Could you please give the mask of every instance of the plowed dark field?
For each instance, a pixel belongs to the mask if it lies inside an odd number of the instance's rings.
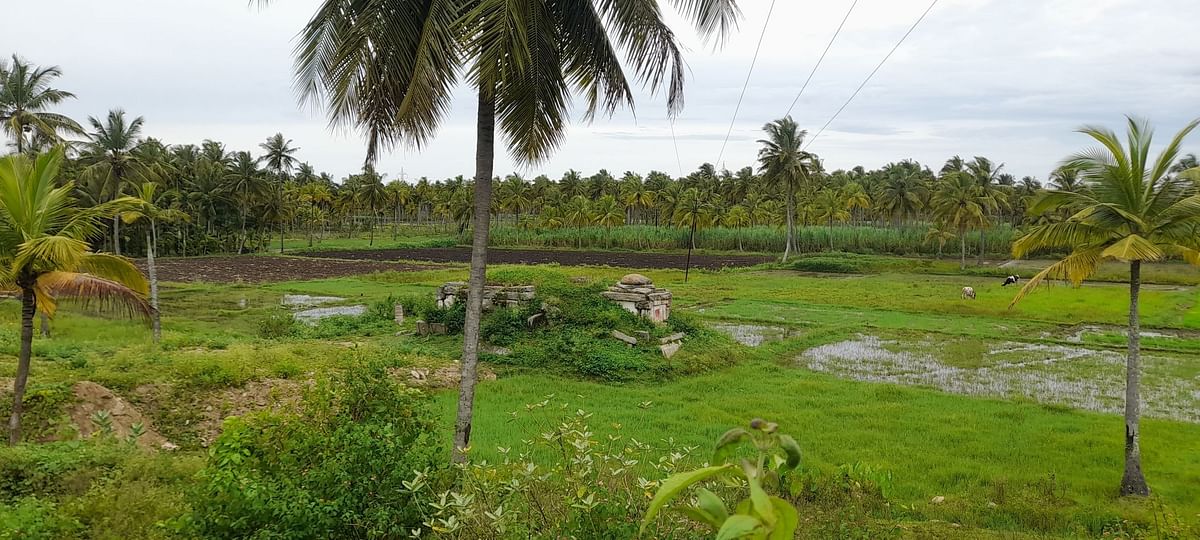
[[[557,263],[564,266],[579,265],[605,265],[617,267],[663,269],[668,268],[685,268],[685,254],[673,254],[626,252],[596,252],[582,251],[489,249],[488,262],[498,264],[534,264]],[[470,249],[465,247],[457,248],[428,248],[372,250],[321,251],[303,254],[307,257],[378,261],[408,260],[438,262],[465,263],[470,261]],[[713,269],[751,266],[771,261],[771,257],[735,255],[694,255],[690,258],[692,267]]]
[[[334,260],[310,257],[288,257],[245,255],[234,256],[158,259],[156,265],[159,278],[164,281],[190,282],[231,283],[243,282],[253,283],[330,278],[384,271],[411,271],[425,268],[417,265],[367,260]],[[146,268],[144,261],[137,262],[144,272]]]

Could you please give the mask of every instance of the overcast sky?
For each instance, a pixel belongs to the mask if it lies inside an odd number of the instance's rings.
[[[1057,161],[1088,143],[1072,130],[1085,122],[1120,127],[1123,113],[1150,117],[1163,138],[1200,113],[1200,41],[1194,37],[1200,6],[1196,0],[942,0],[854,101],[811,146],[831,170],[861,164],[870,168],[911,157],[935,167],[951,155],[985,155],[1006,164],[1011,174],[1044,177]],[[80,121],[118,106],[146,118],[145,133],[171,143],[197,143],[206,137],[223,141],[232,149],[257,150],[257,144],[277,131],[296,141],[301,159],[340,177],[361,168],[364,142],[353,133],[330,133],[322,113],[299,108],[292,89],[292,40],[316,7],[318,0],[277,0],[267,9],[249,8],[247,0],[40,0],[6,5],[0,25],[0,53],[15,52],[33,63],[59,66],[66,72],[57,85],[79,96],[60,110]],[[717,159],[767,13],[768,0],[740,0],[745,17],[727,47],[713,52],[682,27],[690,70],[685,109],[675,124],[678,160],[662,98],[640,95],[635,112],[571,126],[565,143],[550,161],[522,174],[558,176],[569,167],[589,174],[602,167],[612,172],[661,170],[676,175]],[[761,53],[721,164],[733,170],[753,163],[762,124],[783,115],[852,1],[779,0],[767,27]],[[819,130],[929,4],[929,0],[861,0],[792,115],[811,135]],[[380,159],[379,169],[391,178],[441,178],[473,172],[474,98],[464,89],[435,141],[420,153],[397,148]],[[495,169],[499,175],[514,169],[501,148]],[[1184,150],[1200,152],[1199,135]]]

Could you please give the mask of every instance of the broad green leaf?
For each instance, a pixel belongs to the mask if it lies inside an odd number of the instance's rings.
[[[729,517],[724,523],[717,533],[716,540],[727,540],[739,538],[743,538],[752,534],[763,525],[758,519],[751,516],[738,514]]]
[[[743,467],[748,481],[750,493],[750,499],[755,514],[765,523],[769,526],[773,526],[777,519],[768,495],[762,487],[760,479],[758,478],[755,470],[747,462],[743,461]]]
[[[701,508],[689,506],[687,507],[677,507],[670,509],[682,514],[695,521],[709,525],[715,530],[719,529],[725,520],[716,516]]]
[[[787,501],[778,497],[771,496],[770,501],[776,513],[779,517],[770,533],[768,537],[771,540],[789,540],[793,539],[799,523],[799,518],[798,513],[794,506]]]
[[[801,461],[801,449],[797,442],[789,435],[779,435],[780,445],[788,457],[785,465],[789,470],[798,467]]]
[[[723,522],[728,518],[728,512],[722,500],[717,495],[702,487],[696,490],[698,503],[698,507],[717,518],[718,523]]]
[[[665,480],[651,502],[644,517],[639,531],[643,533],[646,527],[664,507],[668,503],[680,493],[690,486],[722,473],[730,469],[731,465],[722,465],[718,466],[712,466],[676,474]]]

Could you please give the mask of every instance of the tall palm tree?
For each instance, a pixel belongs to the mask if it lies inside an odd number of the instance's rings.
[[[72,93],[52,88],[53,81],[62,75],[61,69],[56,66],[40,68],[27,63],[14,54],[11,65],[0,60],[0,128],[13,137],[16,150],[19,154],[29,149],[30,141],[26,140],[27,133],[31,140],[38,137],[56,143],[61,141],[61,134],[83,134],[83,129],[78,123],[66,116],[48,111],[51,107],[75,97]]]
[[[144,172],[136,150],[143,143],[140,139],[144,119],[140,116],[127,121],[124,110],[112,109],[103,121],[94,117],[89,117],[88,121],[94,131],[87,134],[88,140],[85,144],[82,160],[87,166],[85,174],[102,186],[102,201],[114,200],[122,196],[127,182],[132,176]],[[117,255],[121,255],[120,242],[120,219],[114,215],[112,224],[113,244],[113,252]]]
[[[1193,121],[1176,134],[1154,160],[1148,159],[1154,134],[1147,122],[1129,117],[1125,145],[1117,134],[1103,127],[1085,126],[1078,131],[1088,136],[1099,146],[1068,158],[1067,162],[1079,175],[1088,188],[1085,192],[1051,190],[1044,193],[1035,204],[1035,209],[1070,205],[1080,209],[1063,222],[1035,226],[1013,244],[1013,255],[1019,258],[1044,249],[1070,249],[1070,254],[1031,278],[1012,301],[1014,305],[1047,278],[1068,279],[1077,286],[1096,271],[1105,259],[1114,259],[1128,263],[1130,267],[1128,349],[1126,370],[1124,470],[1120,488],[1121,495],[1146,495],[1150,492],[1141,467],[1140,438],[1140,327],[1139,306],[1141,263],[1179,256],[1194,265],[1200,265],[1200,194],[1186,181],[1169,173],[1178,156],[1183,139],[1200,124],[1200,120]]]
[[[931,206],[935,219],[944,227],[955,230],[960,241],[960,269],[966,269],[966,235],[971,229],[978,228],[982,231],[987,222],[988,197],[984,190],[969,173],[956,171],[944,174],[931,197]],[[941,227],[935,227],[926,238],[936,238],[944,244]]]
[[[815,157],[802,149],[807,130],[800,130],[791,115],[767,124],[762,128],[767,134],[767,138],[758,141],[762,146],[758,154],[760,170],[768,184],[782,187],[785,194],[786,204],[786,244],[782,260],[786,262],[795,242],[794,220],[795,210],[795,192],[806,182]]]
[[[281,133],[277,133],[258,145],[265,153],[261,158],[267,170],[274,173],[276,202],[276,206],[280,209],[284,208],[283,199],[283,185],[285,181],[285,175],[293,169],[298,161],[294,154],[301,149],[290,146],[293,139],[286,139]],[[284,253],[284,222],[283,217],[285,213],[281,211],[277,213],[280,238],[280,254]]]
[[[366,165],[361,174],[357,175],[353,186],[355,199],[358,203],[366,208],[370,219],[369,232],[369,245],[373,245],[375,227],[378,216],[378,209],[386,203],[387,197],[387,192],[381,175],[375,171],[374,167]]]
[[[596,200],[592,207],[592,218],[593,222],[605,228],[606,238],[609,247],[611,247],[611,227],[623,224],[625,217],[625,213],[622,207],[613,195],[605,195]]]
[[[564,139],[572,94],[586,95],[585,120],[633,103],[633,93],[624,69],[629,66],[637,80],[652,88],[666,86],[669,111],[676,113],[681,109],[684,74],[681,49],[656,2],[569,0],[562,2],[509,2],[504,0],[434,1],[430,2],[323,0],[301,35],[296,52],[298,81],[304,97],[326,102],[333,124],[358,127],[367,137],[367,161],[373,161],[379,149],[403,141],[419,145],[428,140],[448,110],[452,93],[461,72],[477,95],[476,158],[472,252],[464,340],[459,409],[456,421],[454,459],[463,461],[470,437],[490,217],[496,129],[500,132],[512,158],[522,166],[546,160]],[[673,4],[704,37],[724,38],[739,16],[735,0],[673,0]]]
[[[20,441],[24,394],[30,369],[33,319],[36,310],[53,317],[57,299],[75,299],[126,308],[130,314],[149,315],[153,310],[143,297],[146,290],[145,279],[133,264],[121,257],[90,252],[86,239],[99,232],[102,220],[117,214],[131,204],[130,199],[118,199],[86,209],[78,207],[72,195],[73,185],[69,182],[56,188],[58,174],[64,160],[64,151],[59,147],[33,158],[20,154],[0,158],[0,290],[20,292],[22,305],[21,342],[14,388],[13,404],[8,426],[10,445]]]
[[[851,215],[849,209],[849,198],[847,193],[842,189],[834,187],[824,187],[815,194],[813,201],[816,219],[826,222],[829,230],[830,246],[831,251],[836,249],[833,230],[835,222],[843,222],[849,219]]]
[[[238,255],[243,252],[247,238],[247,223],[248,217],[257,200],[268,188],[257,161],[249,152],[242,151],[236,153],[230,166],[224,175],[224,190],[237,207],[239,212],[241,233],[238,242]]]
[[[985,157],[976,156],[966,164],[966,170],[977,183],[983,198],[985,215],[990,217],[993,213],[1008,208],[1008,199],[1006,190],[1002,187],[1001,180],[1004,164],[997,165]],[[986,249],[985,240],[985,232],[982,225],[979,230],[979,250],[977,256],[977,264],[982,264],[982,257]]]
[[[151,324],[154,343],[158,343],[161,338],[161,324],[159,308],[157,271],[155,259],[158,241],[157,224],[166,222],[181,221],[189,219],[185,213],[163,205],[164,194],[155,182],[146,182],[134,188],[130,209],[121,215],[126,223],[133,223],[139,220],[147,221],[146,238],[146,253],[149,282],[149,297],[151,309]]]
[[[739,251],[743,250],[742,237],[741,229],[749,225],[751,221],[751,215],[743,205],[734,205],[722,214],[720,218],[720,224],[725,227],[731,227],[735,229],[735,235],[737,239],[738,247]]]

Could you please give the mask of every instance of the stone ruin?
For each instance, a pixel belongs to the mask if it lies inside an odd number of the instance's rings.
[[[494,307],[515,308],[534,299],[536,291],[534,285],[523,285],[519,286],[484,286],[483,309],[488,311]],[[464,282],[448,282],[439,288],[436,295],[437,307],[446,310],[459,301],[465,301],[468,296],[468,284]]]
[[[604,297],[617,303],[629,312],[657,323],[664,323],[670,316],[672,294],[669,290],[656,288],[650,278],[640,274],[627,274],[617,283],[601,293]]]

